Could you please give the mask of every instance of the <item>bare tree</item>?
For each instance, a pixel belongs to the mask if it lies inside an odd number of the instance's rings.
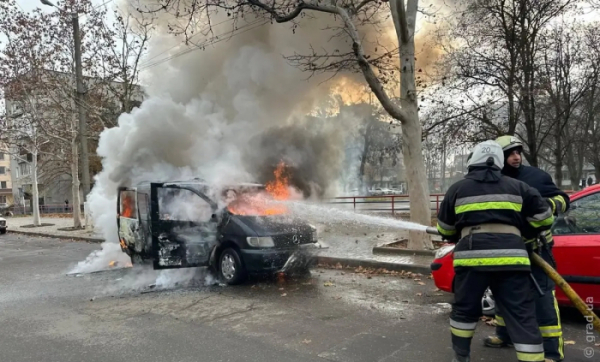
[[[253,13],[279,23],[291,23],[293,28],[303,15],[312,13],[331,14],[331,25],[340,29],[338,34],[351,41],[351,51],[345,54],[335,52],[320,54],[315,53],[293,57],[290,59],[303,69],[313,72],[326,71],[360,71],[371,90],[387,113],[402,124],[402,147],[410,197],[410,208],[411,220],[429,226],[431,213],[429,199],[429,190],[426,180],[425,168],[421,145],[422,133],[418,112],[418,101],[415,74],[417,70],[415,66],[415,30],[418,7],[418,0],[393,0],[387,3],[376,0],[361,0],[301,1],[297,2],[249,0],[230,0],[200,1],[164,0],[157,8],[141,10],[148,12],[169,12],[177,18],[171,25],[173,32],[185,34],[188,38],[197,30],[196,25],[204,19],[210,24],[212,10],[224,10],[231,14],[240,18],[249,13]],[[381,16],[391,15],[396,32],[398,50],[389,50],[382,56],[372,56],[366,52],[359,29],[364,24],[381,22]],[[397,68],[400,72],[400,98],[399,105],[395,103],[384,87],[387,77],[398,76]],[[408,248],[432,248],[431,238],[422,233],[412,232]],[[398,53],[399,66],[387,66],[385,60]]]
[[[19,99],[18,106],[11,104],[0,124],[2,128],[0,132],[0,143],[7,145],[12,157],[27,165],[22,171],[23,176],[28,176],[31,182],[31,192],[33,220],[33,225],[41,226],[38,183],[40,170],[39,164],[40,156],[48,151],[48,140],[38,126],[44,121],[44,115],[40,113],[36,97],[33,96],[34,89],[30,88],[34,75],[29,75],[25,81],[14,82],[5,85],[5,95],[13,99]]]
[[[128,10],[114,10],[114,16],[116,20],[110,28],[105,25],[105,32],[110,33],[117,42],[111,47],[106,49],[107,55],[107,61],[103,66],[104,76],[102,86],[92,90],[93,96],[88,97],[88,105],[95,110],[93,117],[99,121],[103,127],[115,127],[118,115],[129,112],[140,104],[141,91],[138,85],[140,70],[140,61],[147,48],[151,35],[155,28],[153,16],[141,13],[134,16]]]
[[[538,100],[540,111],[540,129],[551,136],[544,147],[544,139],[539,140],[541,152],[545,146],[553,152],[553,160],[549,162],[555,167],[555,181],[560,187],[563,178],[562,169],[565,164],[565,157],[569,158],[567,164],[572,183],[578,181],[583,165],[583,155],[576,155],[573,151],[581,149],[581,133],[587,129],[587,123],[577,119],[576,109],[589,89],[594,77],[594,72],[585,54],[584,34],[580,30],[584,25],[577,23],[570,25],[560,22],[546,30],[541,38],[541,51],[542,55],[538,73],[540,88],[546,92],[547,97],[540,96]]]
[[[452,70],[453,77],[449,82],[455,88],[464,92],[468,102],[474,107],[482,107],[492,99],[502,97],[501,107],[491,111],[488,106],[477,121],[486,127],[487,139],[509,133],[519,135],[527,145],[526,156],[532,166],[537,166],[540,145],[547,136],[540,128],[540,121],[537,115],[536,98],[540,93],[537,68],[540,56],[540,42],[544,30],[552,20],[568,11],[575,2],[572,0],[509,0],[486,0],[474,2],[468,2],[455,19],[454,23],[445,29],[447,38],[446,45],[448,68]],[[483,92],[482,96],[472,96],[473,91]]]
[[[35,129],[38,134],[43,134],[46,140],[52,144],[53,151],[46,155],[45,161],[49,166],[45,177],[58,177],[66,174],[72,177],[73,220],[75,228],[81,228],[80,207],[80,177],[85,180],[80,171],[79,164],[80,160],[79,137],[85,137],[96,141],[103,128],[115,125],[119,113],[131,111],[140,95],[136,84],[139,71],[138,64],[152,30],[151,19],[141,17],[132,22],[133,16],[118,16],[114,29],[107,26],[105,22],[106,11],[92,5],[89,0],[69,0],[56,6],[62,10],[44,13],[37,9],[30,14],[24,12],[14,3],[0,4],[0,31],[8,40],[0,52],[0,78],[13,85],[9,96],[12,102],[32,106],[27,113],[40,116],[36,118]],[[71,13],[88,15],[81,27],[82,61],[86,94],[82,105],[92,125],[86,134],[80,134],[77,124],[78,117],[74,65],[73,36],[70,20]]]
[[[585,47],[585,53],[589,60],[588,65],[590,72],[589,88],[583,97],[580,118],[587,127],[584,139],[586,146],[585,151],[594,167],[596,179],[597,183],[600,179],[600,36],[597,31],[599,25],[597,22],[589,25],[584,31]]]

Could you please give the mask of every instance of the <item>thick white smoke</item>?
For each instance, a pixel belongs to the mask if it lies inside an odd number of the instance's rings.
[[[215,185],[231,182],[255,181],[252,176],[257,170],[248,169],[247,155],[253,152],[250,141],[275,126],[286,125],[303,118],[328,92],[328,84],[317,78],[306,81],[307,75],[287,63],[282,54],[306,53],[309,45],[325,47],[328,38],[323,31],[313,29],[320,24],[318,19],[312,24],[308,23],[294,34],[285,27],[267,24],[244,32],[234,33],[231,38],[218,44],[174,58],[148,70],[144,78],[148,81],[147,97],[139,108],[119,117],[117,126],[101,133],[97,153],[102,159],[102,170],[96,177],[95,185],[88,198],[95,228],[101,233],[106,241],[101,250],[76,266],[71,272],[89,272],[106,268],[111,260],[127,264],[128,256],[119,250],[116,218],[117,187],[133,185],[141,181],[164,181],[200,177]],[[149,57],[155,57],[167,48],[175,55],[185,46],[172,47],[181,41],[165,33],[156,35]],[[231,30],[231,24],[226,23],[220,29]],[[168,58],[170,53],[165,53],[157,59]],[[340,165],[331,164],[332,171]]]

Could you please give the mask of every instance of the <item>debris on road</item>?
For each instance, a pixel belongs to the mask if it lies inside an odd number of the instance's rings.
[[[483,321],[484,321],[486,325],[493,326],[497,326],[497,320],[491,317],[483,316],[479,319]]]
[[[377,268],[365,267],[361,266],[354,268],[348,265],[344,266],[340,263],[335,264],[337,265],[321,264],[316,265],[318,268],[327,269],[338,269],[336,270],[344,269],[353,270],[353,273],[357,274],[370,275],[383,275],[398,276],[404,279],[409,278],[418,281],[422,281],[423,274],[410,272],[404,270],[400,271],[389,270],[384,268]],[[427,279],[432,279],[431,275],[427,275]]]

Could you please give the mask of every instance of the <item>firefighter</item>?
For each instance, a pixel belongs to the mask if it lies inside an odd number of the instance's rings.
[[[475,146],[467,163],[468,172],[464,179],[452,185],[443,199],[438,216],[437,228],[443,238],[456,245],[454,253],[455,284],[454,289],[455,296],[450,321],[453,348],[455,353],[454,362],[470,361],[470,346],[481,311],[481,299],[489,285],[495,296],[496,303],[503,307],[507,330],[514,344],[519,361],[544,361],[543,340],[535,318],[534,291],[531,276],[530,260],[523,238],[525,230],[537,232],[549,228],[554,219],[550,208],[537,191],[524,183],[502,175],[503,153],[499,144],[493,141],[486,141]]]
[[[517,179],[536,189],[551,207],[554,215],[558,215],[567,211],[570,204],[568,195],[554,184],[550,175],[539,168],[522,165],[523,144],[514,136],[503,136],[495,140],[503,147],[505,164],[502,173],[507,176]],[[555,296],[555,284],[539,266],[533,264],[532,273],[543,292],[544,296],[536,295],[536,316],[544,342],[545,357],[547,362],[564,360],[564,345],[558,306]],[[498,347],[512,346],[502,315],[502,311],[497,308],[496,322],[497,320],[496,336],[490,336],[484,340],[484,344],[489,347]],[[553,238],[549,229],[540,236],[546,239],[548,246],[537,251],[545,261],[552,265],[554,260],[552,254]],[[526,240],[527,244],[532,244],[532,248],[537,249],[537,238]]]

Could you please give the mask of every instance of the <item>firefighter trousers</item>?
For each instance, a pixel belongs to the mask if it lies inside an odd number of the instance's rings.
[[[497,304],[503,305],[504,319],[508,334],[513,342],[519,361],[530,362],[544,361],[543,340],[535,317],[534,288],[529,272],[517,271],[481,271],[474,267],[456,268],[455,285],[455,297],[450,320],[453,350],[460,356],[469,356],[471,342],[478,321],[482,313],[481,304],[481,298],[489,285]]]
[[[564,360],[564,342],[563,338],[560,318],[560,314],[557,301],[555,297],[555,284],[539,266],[535,265],[531,265],[532,273],[545,294],[544,296],[540,296],[537,292],[534,294],[536,315],[537,320],[544,342],[544,347],[545,357],[552,360],[559,361]],[[504,312],[501,307],[496,306],[496,317],[497,322],[496,335],[505,342],[511,343],[511,340],[508,334],[503,316]],[[550,256],[547,249],[543,249],[541,256],[546,262],[551,263]]]

